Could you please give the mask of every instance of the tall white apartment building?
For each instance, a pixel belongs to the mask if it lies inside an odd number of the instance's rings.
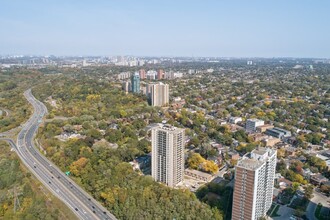
[[[169,103],[169,86],[168,84],[158,83],[157,84],[153,84],[149,86],[147,86],[147,91],[149,98],[150,96],[150,101],[152,106],[163,106]]]
[[[264,121],[263,120],[255,119],[248,119],[246,122],[246,126],[245,128],[247,132],[253,132],[257,130],[255,129],[259,126],[260,126],[264,125]]]
[[[146,77],[147,79],[151,80],[155,80],[157,77],[157,71],[153,70],[149,70],[148,72],[147,70]]]
[[[127,93],[131,91],[131,82],[127,81],[125,82],[123,82],[122,85],[122,89]]]
[[[238,163],[235,168],[235,179],[233,199],[232,220],[256,220],[266,215],[267,212],[271,206],[272,202],[273,191],[276,163],[276,150],[268,148],[258,148],[243,157]]]
[[[160,124],[160,125],[152,129],[152,176],[155,181],[162,182],[171,187],[175,187],[178,183],[182,182],[184,174],[184,129],[177,128],[170,125],[164,124]]]

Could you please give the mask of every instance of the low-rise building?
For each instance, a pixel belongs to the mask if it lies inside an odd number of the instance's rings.
[[[182,109],[183,107],[186,103],[185,99],[181,99],[181,97],[177,97],[173,99],[173,101],[171,105],[172,108],[177,109]]]
[[[190,169],[185,169],[185,175],[194,179],[206,182],[210,182],[213,178],[214,177],[210,174],[196,170]]]
[[[222,119],[217,119],[216,121],[218,125],[226,125],[227,123],[227,121]]]
[[[231,124],[230,123],[229,128],[231,132],[235,132],[239,130],[244,130],[244,127],[242,127],[236,124]]]
[[[310,175],[310,183],[314,184],[315,185],[319,186],[324,182],[330,181],[328,179],[321,174],[312,174],[314,175]]]
[[[285,138],[287,138],[291,137],[291,132],[287,130],[275,127],[274,128],[268,129],[267,129],[265,133],[268,135],[278,138],[282,140]]]
[[[258,127],[264,125],[264,121],[263,120],[255,119],[248,119],[246,122],[246,124],[245,128],[247,132],[255,132],[257,128]]]
[[[290,147],[285,148],[285,155],[288,156],[293,156],[291,157],[295,156],[295,155],[297,151],[298,150],[294,147],[290,146]]]
[[[233,124],[237,124],[237,123],[242,121],[242,118],[240,117],[230,117],[229,122]]]
[[[324,156],[324,154],[316,154],[316,157],[324,161],[330,160],[330,158],[328,156]]]
[[[273,147],[274,146],[281,141],[280,139],[270,136],[265,137],[267,138],[262,139],[262,142],[265,143],[266,147],[267,146]]]
[[[252,133],[248,135],[248,137],[253,139],[254,142],[263,140],[265,138],[269,136],[259,133]]]
[[[209,156],[206,158],[210,161],[212,161],[219,166],[221,165],[223,160],[221,155],[217,155],[219,156]]]
[[[273,191],[273,201],[275,201],[278,197],[281,192],[281,190],[276,188],[274,188]]]
[[[259,126],[255,129],[259,132],[263,132],[262,133],[266,131],[268,129],[274,128],[274,126],[269,124],[266,124],[264,125]]]
[[[280,178],[276,180],[276,184],[278,184],[280,189],[285,189],[292,186],[292,182],[289,180],[284,178]]]
[[[310,176],[313,174],[309,168],[305,168],[307,169],[303,169],[303,172],[302,170],[304,178],[307,178],[305,179],[310,180]]]
[[[228,154],[231,160],[239,160],[240,159],[240,155],[236,152],[232,151],[229,151]]]

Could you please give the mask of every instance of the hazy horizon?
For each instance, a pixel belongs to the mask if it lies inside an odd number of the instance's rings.
[[[118,56],[125,57],[148,58],[196,58],[223,59],[238,59],[236,60],[243,59],[241,60],[248,59],[326,59],[330,59],[330,58],[326,57],[242,57],[236,56],[228,57],[222,56],[224,57],[216,56],[176,56],[158,55],[160,56],[152,55],[127,55],[123,54],[105,55],[96,55],[98,54],[90,55],[66,55],[46,54],[0,54],[0,56],[4,57],[8,56],[9,57],[48,57],[52,56],[57,57],[75,57],[79,58],[94,57],[114,57]]]
[[[152,0],[132,1],[107,1],[103,0],[95,2],[85,0],[77,2],[60,0],[55,2],[47,2],[39,0],[29,1],[15,0],[2,3],[0,10],[0,24],[4,33],[0,36],[0,55],[26,55],[85,56],[107,56],[124,55],[152,57],[206,57],[229,58],[330,58],[330,45],[328,41],[330,37],[330,32],[327,27],[330,16],[328,12],[330,2],[290,1],[279,0],[275,2],[256,1],[238,1],[232,2],[211,0],[206,2],[190,0],[158,2],[155,4]]]

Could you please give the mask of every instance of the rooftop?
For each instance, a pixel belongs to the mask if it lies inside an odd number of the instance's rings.
[[[247,121],[258,122],[262,122],[264,121],[259,119],[253,118],[252,119],[248,119]]]
[[[156,129],[168,131],[176,131],[180,132],[185,129],[175,127],[171,125],[163,123],[164,124],[158,124],[158,126],[152,128],[152,129]]]
[[[193,173],[193,174],[207,178],[213,177],[212,176],[212,175],[207,173],[192,169],[187,169],[184,171],[188,172]]]
[[[245,158],[241,160],[240,160],[237,165],[237,167],[240,167],[246,169],[252,170],[256,170],[263,165],[263,163],[265,162],[261,161],[255,159]]]
[[[259,147],[251,152],[251,153],[246,154],[238,163],[237,166],[240,167],[245,168],[243,169],[255,170],[262,166],[264,163],[268,158],[273,156],[276,155],[276,151],[272,149],[268,148],[263,148]]]
[[[273,125],[269,124],[264,124],[266,125],[257,126],[260,128],[264,128],[275,127]]]
[[[263,155],[267,153],[268,152],[266,148],[258,148],[260,149],[255,149],[250,153],[258,154],[259,155]]]
[[[274,127],[273,130],[282,131],[280,132],[285,132],[285,133],[290,131],[280,128],[276,127]]]

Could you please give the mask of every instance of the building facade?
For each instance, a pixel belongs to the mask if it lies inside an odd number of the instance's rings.
[[[171,187],[175,187],[179,183],[183,181],[184,171],[184,129],[177,128],[166,124],[162,124],[152,129],[152,176],[155,181],[162,182]]]
[[[246,122],[246,126],[245,128],[247,132],[255,132],[257,127],[260,126],[264,125],[264,121],[263,120],[255,119],[248,119]]]
[[[149,88],[150,88],[149,92],[150,92],[149,96],[150,98],[150,102],[152,106],[163,106],[169,104],[169,85],[167,84],[160,83],[156,84],[152,84]]]
[[[139,73],[134,73],[136,74],[132,75],[131,80],[132,92],[135,93],[140,93],[140,78]]]
[[[271,206],[272,202],[273,191],[276,163],[276,150],[268,148],[258,148],[243,157],[238,163],[235,168],[235,179],[233,199],[232,218],[234,220],[256,220],[262,217],[264,217]]]

